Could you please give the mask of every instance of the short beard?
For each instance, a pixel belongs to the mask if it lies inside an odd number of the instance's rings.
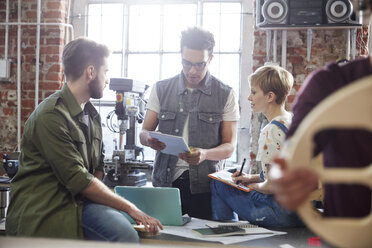
[[[103,94],[103,92],[100,88],[99,86],[100,84],[97,76],[95,79],[93,79],[89,85],[90,97],[94,99],[98,99],[102,98]]]

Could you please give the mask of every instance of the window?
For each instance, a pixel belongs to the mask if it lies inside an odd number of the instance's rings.
[[[239,96],[241,75],[240,68],[241,61],[242,19],[242,1],[198,1],[194,0],[172,1],[154,1],[138,0],[133,1],[88,1],[87,36],[97,41],[107,44],[113,53],[109,61],[109,77],[126,77],[140,81],[152,86],[155,82],[178,74],[182,69],[179,43],[181,31],[191,26],[200,25],[214,34],[216,43],[214,51],[214,58],[210,66],[210,72],[234,89]],[[114,109],[115,93],[106,87],[103,98],[95,103],[101,112],[102,120],[106,117],[108,112]],[[106,149],[109,154],[113,148],[115,135],[104,129]],[[151,88],[146,91],[146,97],[150,93]],[[235,154],[230,160],[236,161]],[[138,125],[137,134],[141,130]]]

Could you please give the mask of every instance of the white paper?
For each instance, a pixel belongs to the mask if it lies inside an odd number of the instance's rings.
[[[184,137],[165,134],[158,132],[150,131],[149,133],[151,137],[155,138],[162,142],[166,145],[166,149],[161,150],[162,153],[178,156],[178,154],[190,151],[188,146],[183,138]]]
[[[212,178],[217,180],[219,179],[226,183],[231,185],[248,192],[252,190],[252,189],[241,184],[236,184],[232,179],[232,173],[229,172],[225,170],[221,170],[211,174],[209,174]]]
[[[5,217],[4,219],[0,219],[0,231],[5,231]]]
[[[251,240],[270,237],[276,235],[282,235],[287,233],[285,232],[273,231],[269,230],[272,234],[254,234],[234,236],[218,237],[201,237],[194,233],[192,229],[200,228],[204,228],[208,226],[216,226],[222,224],[221,222],[205,220],[192,217],[190,222],[183,226],[164,226],[164,230],[159,231],[162,233],[170,234],[183,237],[200,240],[214,242],[219,242],[225,244],[231,244],[243,242]],[[269,229],[264,229],[267,230]]]

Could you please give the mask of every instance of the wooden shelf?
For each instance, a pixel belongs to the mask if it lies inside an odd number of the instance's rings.
[[[312,25],[269,25],[262,27],[257,27],[257,29],[266,30],[305,30],[310,29],[314,30],[337,29],[348,29],[361,28],[363,24],[359,24],[355,23],[357,24],[332,24]]]

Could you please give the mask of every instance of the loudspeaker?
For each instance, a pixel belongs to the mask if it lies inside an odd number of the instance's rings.
[[[350,17],[353,15],[353,6],[352,1],[348,0],[256,0],[256,21],[257,27],[269,27],[292,26],[300,25],[301,26],[339,25],[357,25],[358,23]]]
[[[268,25],[275,25],[279,24],[280,25],[284,25],[288,23],[288,15],[289,9],[288,0],[263,0],[263,3],[261,0],[257,0],[256,5],[256,22],[258,27],[262,27]]]
[[[329,23],[347,23],[354,22],[351,20],[351,16],[353,12],[353,6],[350,0],[328,0],[326,4],[325,10],[328,24]]]
[[[290,0],[289,21],[289,25],[321,25],[325,19],[323,10],[324,8],[324,0]]]

